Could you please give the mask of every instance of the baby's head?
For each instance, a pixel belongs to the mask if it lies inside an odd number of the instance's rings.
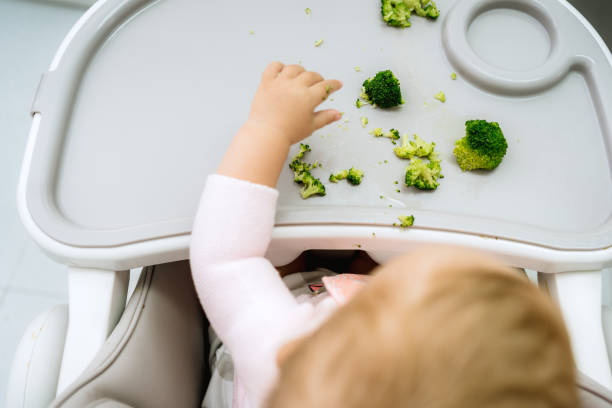
[[[270,408],[335,407],[575,407],[577,402],[574,364],[568,336],[560,312],[550,299],[516,271],[476,253],[450,248],[430,247],[420,249],[393,260],[378,269],[366,287],[333,315],[316,331],[285,349],[286,356],[279,352],[280,378],[269,400]]]

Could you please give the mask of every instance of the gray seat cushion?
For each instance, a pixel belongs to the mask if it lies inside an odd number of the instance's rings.
[[[122,317],[100,351],[82,375],[65,391],[55,399],[51,406],[65,408],[95,406],[121,407],[125,406],[158,408],[173,407],[196,407],[200,405],[203,395],[207,369],[206,359],[207,347],[205,318],[195,292],[192,281],[188,262],[184,261],[145,268]]]

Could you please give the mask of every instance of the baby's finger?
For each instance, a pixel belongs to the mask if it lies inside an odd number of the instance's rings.
[[[317,104],[321,102],[326,99],[332,93],[342,88],[343,83],[337,80],[325,80],[315,84],[311,88],[314,100]]]
[[[284,66],[284,64],[280,62],[276,61],[271,63],[270,63],[265,69],[262,74],[262,80],[270,80],[276,78],[277,75],[283,70]]]
[[[298,81],[303,84],[309,87],[310,87],[315,84],[324,80],[324,79],[319,73],[310,71],[308,71],[301,73],[297,78]]]
[[[294,65],[290,65],[285,67],[280,73],[280,77],[287,78],[294,78],[301,74],[301,73],[305,71],[305,70],[302,66],[295,64]]]
[[[314,131],[323,127],[335,121],[339,120],[342,116],[337,110],[333,109],[326,109],[328,110],[323,110],[315,112],[313,121]]]

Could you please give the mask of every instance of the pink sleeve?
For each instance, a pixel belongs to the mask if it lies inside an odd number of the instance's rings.
[[[213,175],[208,178],[194,223],[190,253],[190,260],[193,278],[200,301],[213,328],[228,347],[233,356],[237,373],[243,382],[250,400],[254,406],[259,406],[276,377],[276,352],[279,346],[292,337],[292,331],[300,321],[305,321],[312,312],[311,305],[298,305],[273,266],[264,256],[270,241],[278,193],[275,189],[220,175]]]

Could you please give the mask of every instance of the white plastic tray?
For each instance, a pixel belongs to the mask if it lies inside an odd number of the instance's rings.
[[[305,141],[313,148],[307,159],[321,161],[324,168],[313,171],[328,185],[326,197],[302,200],[287,168],[279,181],[280,199],[276,225],[391,225],[399,214],[415,214],[415,228],[492,237],[563,250],[599,250],[612,246],[612,143],[610,120],[612,109],[612,68],[609,53],[591,30],[562,2],[555,0],[524,0],[438,1],[442,16],[435,22],[413,17],[411,29],[388,28],[380,18],[379,1],[235,2],[108,0],[99,4],[57,56],[50,71],[44,75],[32,111],[41,115],[25,187],[26,207],[37,226],[53,240],[74,247],[114,247],[188,234],[206,175],[214,171],[232,136],[244,120],[261,71],[270,60],[298,63],[344,82],[344,88],[323,105],[339,108],[348,120],[318,131]],[[391,142],[367,135],[373,127],[394,128],[435,141],[441,154],[444,178],[435,192],[421,192],[401,186],[406,162],[394,157]],[[461,173],[452,155],[453,142],[464,135],[464,121],[472,118],[499,122],[509,143],[508,154],[499,168],[490,173]],[[399,77],[406,102],[400,109],[386,111],[354,106],[362,80],[387,67]],[[327,184],[328,173],[352,166],[364,169],[366,176],[361,187]],[[432,98],[440,89],[448,96],[445,105]],[[367,130],[360,125],[361,115],[369,118]],[[449,76],[454,70],[459,76],[455,82]]]

